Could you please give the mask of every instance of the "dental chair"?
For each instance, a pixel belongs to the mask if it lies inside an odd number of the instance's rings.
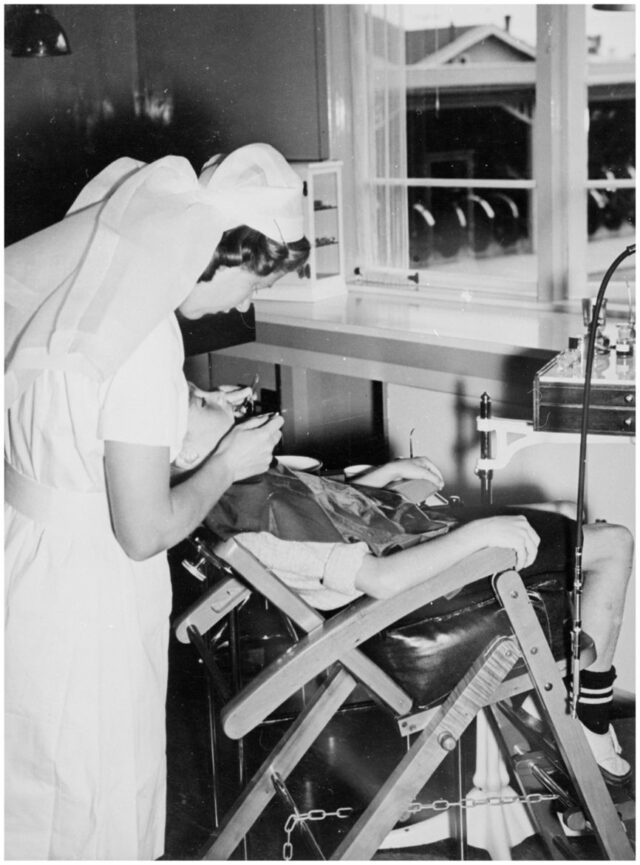
[[[385,601],[362,597],[328,619],[307,604],[235,540],[219,543],[205,530],[192,538],[200,560],[187,568],[201,579],[203,567],[216,574],[201,598],[174,623],[177,639],[197,647],[211,675],[217,702],[225,702],[218,716],[224,735],[240,742],[311,682],[314,695],[302,706],[270,754],[242,791],[198,858],[213,860],[230,859],[275,795],[290,804],[291,816],[285,825],[284,858],[292,858],[291,833],[295,827],[302,829],[317,858],[325,858],[308,827],[318,813],[300,814],[287,789],[285,782],[356,688],[364,689],[394,716],[399,736],[406,740],[406,753],[361,813],[346,807],[334,813],[348,829],[329,858],[370,861],[397,824],[421,807],[415,799],[479,713],[489,716],[519,794],[512,798],[525,803],[540,839],[553,859],[582,858],[570,835],[580,833],[597,845],[599,859],[630,860],[635,856],[625,823],[634,810],[626,792],[609,792],[577,721],[569,717],[563,675],[566,671],[566,647],[552,637],[535,591],[526,591],[509,550],[489,549],[479,552],[421,585]],[[260,595],[291,623],[296,642],[234,693],[226,684],[215,660],[216,640],[207,639],[254,594]],[[384,669],[375,653],[376,637],[427,604],[433,604],[435,626],[432,670],[418,699],[405,688],[400,670]],[[476,627],[473,645],[447,638],[447,622],[460,624],[451,613],[481,579],[495,594],[495,603],[467,604],[468,622],[486,622],[486,627]],[[534,691],[543,723],[518,708],[523,695]],[[593,661],[593,647],[585,637],[581,651],[585,667]]]

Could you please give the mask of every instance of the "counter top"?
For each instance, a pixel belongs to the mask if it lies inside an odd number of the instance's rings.
[[[220,351],[250,362],[265,362],[298,370],[308,370],[454,393],[464,389],[480,393],[487,387],[494,396],[530,409],[532,386],[536,373],[567,344],[568,336],[583,331],[579,314],[545,310],[531,303],[506,307],[503,301],[470,302],[462,294],[457,301],[441,300],[407,291],[363,290],[353,285],[345,295],[311,303],[260,300],[256,302],[256,341]]]
[[[351,288],[346,295],[312,303],[302,302],[256,301],[257,341],[269,336],[277,325],[277,331],[287,328],[302,328],[309,331],[347,334],[437,346],[511,355],[527,354],[544,360],[566,347],[568,336],[582,332],[582,322],[575,314],[541,309],[533,304],[507,308],[501,303],[435,300],[412,293],[373,292]]]

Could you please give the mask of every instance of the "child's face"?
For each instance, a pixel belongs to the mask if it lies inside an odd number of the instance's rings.
[[[175,460],[175,465],[182,469],[193,469],[213,451],[221,439],[234,424],[234,414],[233,405],[225,393],[219,391],[207,392],[190,385],[187,431],[179,454]]]

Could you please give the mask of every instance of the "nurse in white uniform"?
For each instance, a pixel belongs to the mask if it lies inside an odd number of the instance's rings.
[[[198,179],[186,160],[172,156],[149,165],[119,159],[85,187],[65,220],[6,249],[5,548],[6,601],[5,702],[5,858],[10,859],[155,859],[163,854],[165,825],[165,706],[171,582],[165,551],[192,531],[231,482],[265,471],[280,435],[281,418],[253,419],[235,427],[203,465],[178,485],[170,486],[170,467],[185,434],[188,388],[182,372],[184,357],[174,310],[190,318],[247,304],[253,290],[304,264],[309,248],[303,237],[301,182],[278,152],[266,145],[251,145],[210,163]]]

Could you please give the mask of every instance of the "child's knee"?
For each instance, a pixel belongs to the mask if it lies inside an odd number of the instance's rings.
[[[625,579],[629,576],[634,550],[634,539],[632,533],[624,526],[611,523],[597,523],[584,526],[585,551],[585,567],[600,567],[614,577],[614,571],[620,571],[624,573]],[[611,565],[623,565],[623,569],[619,567],[611,569]]]
[[[554,511],[571,519],[576,519],[577,509],[577,503],[567,500],[559,500],[551,502]]]
[[[601,523],[597,525],[597,529],[606,535],[605,542],[611,551],[618,553],[621,558],[631,558],[634,550],[634,537],[630,530],[625,526],[616,524]]]

